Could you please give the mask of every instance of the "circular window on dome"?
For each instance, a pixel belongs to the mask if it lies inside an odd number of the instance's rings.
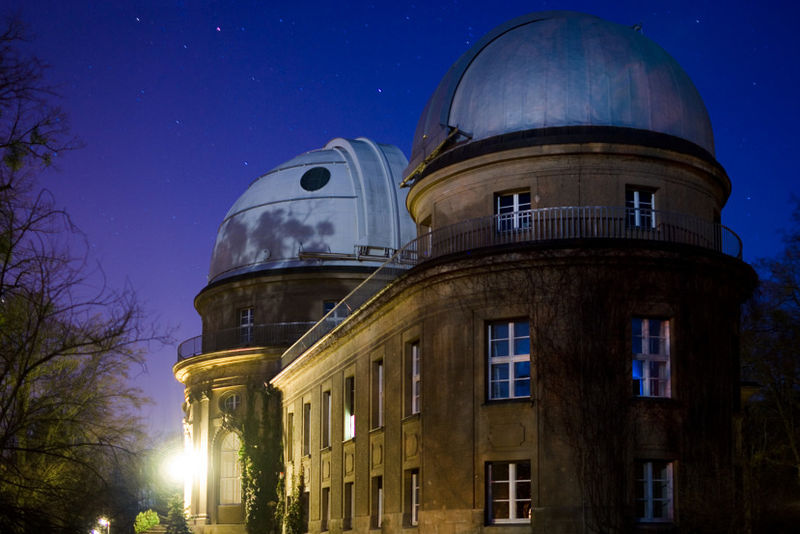
[[[302,176],[300,182],[302,188],[308,191],[315,191],[320,189],[326,185],[330,179],[331,173],[327,168],[321,167],[314,167],[305,172]]]
[[[237,392],[224,396],[221,402],[221,407],[224,412],[228,413],[232,413],[236,411],[241,404],[241,397]]]

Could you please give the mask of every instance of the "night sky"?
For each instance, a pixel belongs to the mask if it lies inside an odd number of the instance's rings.
[[[714,127],[717,158],[732,179],[733,191],[722,220],[742,237],[747,262],[779,252],[782,229],[789,227],[792,195],[800,194],[797,168],[799,108],[800,44],[796,22],[799,8],[791,2],[616,1],[612,2],[376,2],[140,1],[4,0],[0,14],[19,13],[34,37],[28,48],[51,65],[47,79],[62,96],[61,104],[84,148],[60,156],[56,169],[48,170],[41,179],[88,237],[94,258],[100,261],[112,286],[133,285],[154,320],[174,326],[176,344],[151,351],[146,369],[133,378],[157,402],[145,411],[155,434],[180,431],[182,388],[172,375],[177,342],[200,334],[201,324],[192,299],[204,287],[217,228],[229,207],[255,178],[298,154],[322,147],[330,138],[366,136],[378,142],[398,145],[408,157],[415,126],[426,101],[451,64],[487,31],[506,20],[528,12],[553,9],[584,11],[624,25],[642,24],[644,34],[662,46],[684,67],[704,99]]]

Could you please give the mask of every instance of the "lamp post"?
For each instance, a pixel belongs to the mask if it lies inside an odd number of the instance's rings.
[[[98,522],[101,526],[106,527],[106,534],[110,534],[110,520],[104,517],[98,518]]]

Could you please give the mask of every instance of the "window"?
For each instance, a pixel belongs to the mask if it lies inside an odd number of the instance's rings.
[[[352,529],[352,520],[355,514],[355,504],[353,490],[354,482],[348,482],[344,484],[344,499],[343,522],[343,529],[346,530]]]
[[[405,472],[404,483],[405,487],[404,494],[404,500],[405,522],[406,526],[418,526],[419,521],[420,499],[420,477],[418,469],[413,469]]]
[[[303,455],[308,456],[310,455],[310,433],[311,425],[310,421],[311,417],[311,404],[306,402],[303,406]]]
[[[522,523],[529,522],[531,517],[531,470],[529,461],[520,461],[516,462],[492,462],[487,465],[487,510],[489,523]]]
[[[626,187],[626,223],[628,227],[643,228],[655,228],[655,191],[641,188]]]
[[[637,461],[636,466],[636,514],[639,521],[644,522],[668,522],[672,520],[673,509],[672,505],[673,487],[673,467],[671,462],[663,461]]]
[[[344,405],[344,440],[348,440],[355,437],[355,376],[350,376],[345,378]]]
[[[327,487],[322,488],[321,503],[322,508],[321,513],[321,531],[327,531],[329,527],[330,519],[330,489],[331,488]]]
[[[293,418],[294,414],[290,412],[287,416],[286,439],[286,453],[287,461],[292,462],[294,458],[293,457],[293,443],[294,423]]]
[[[384,365],[383,360],[379,360],[372,363],[372,428],[381,428],[384,424]]]
[[[336,307],[339,301],[333,300],[327,300],[323,302],[323,316],[327,314],[333,309],[333,313],[326,319],[337,325],[343,321],[348,315],[347,311],[347,306],[343,305],[343,306]]]
[[[221,409],[226,413],[232,413],[236,411],[241,404],[241,396],[237,393],[232,393],[222,398],[222,404]]]
[[[384,505],[384,500],[382,478],[380,475],[372,478],[372,504],[371,509],[372,513],[371,526],[376,529],[382,527],[382,520]]]
[[[220,504],[224,505],[229,504],[241,504],[241,470],[239,459],[240,440],[237,434],[233,433],[229,433],[222,441],[220,449]]]
[[[404,408],[403,412],[404,416],[409,416],[421,412],[421,358],[419,340],[406,344],[404,363],[403,383],[404,399]]]
[[[331,391],[323,391],[322,396],[322,448],[327,448],[331,446]]]
[[[240,344],[245,345],[250,345],[253,341],[254,317],[254,308],[250,307],[249,308],[241,309],[239,317],[239,334]]]
[[[632,363],[633,395],[645,397],[670,397],[669,321],[665,320],[649,318],[632,318],[632,345],[633,359]]]
[[[520,193],[502,194],[495,195],[495,214],[497,218],[497,232],[504,232],[522,229],[530,228],[531,224],[531,197],[530,192],[518,192]]]
[[[489,400],[530,397],[530,350],[529,323],[525,321],[504,321],[490,323],[488,327],[489,373]]]

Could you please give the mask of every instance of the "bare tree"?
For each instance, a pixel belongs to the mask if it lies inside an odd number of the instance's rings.
[[[57,208],[51,195],[38,187],[34,175],[61,150],[73,146],[60,110],[48,104],[50,92],[42,83],[42,62],[20,53],[21,25],[11,20],[0,34],[0,255],[0,529],[3,533],[82,531],[99,511],[97,502],[109,505],[107,496],[93,501],[92,495],[102,496],[137,441],[140,425],[133,412],[141,402],[140,392],[127,384],[130,366],[143,364],[143,343],[161,337],[145,325],[144,315],[130,287],[115,292],[107,288],[99,270],[90,269],[85,241],[65,212]]]

